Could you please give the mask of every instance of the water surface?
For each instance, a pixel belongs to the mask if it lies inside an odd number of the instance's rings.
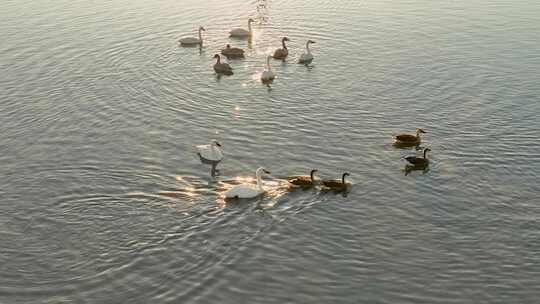
[[[0,303],[438,303],[533,303],[540,297],[540,229],[540,165],[540,86],[540,5],[535,1],[378,1],[273,0],[235,1],[21,1],[7,0],[0,12],[0,89],[0,245]],[[391,134],[426,129],[423,146],[432,148],[430,171],[404,174],[402,157],[416,152],[392,147]],[[312,168],[318,168],[322,178],[333,178],[350,171],[352,187],[346,195],[314,189],[289,191],[281,185],[286,175],[307,173]],[[254,201],[227,204],[220,197],[224,190],[250,176],[261,165],[274,173],[266,179],[269,195]],[[212,179],[209,166],[200,163],[193,145],[208,143],[214,137],[226,147],[220,177]],[[228,43],[246,49],[246,59],[231,61],[235,74],[230,77],[215,77],[212,56]],[[285,35],[291,39],[289,60],[272,62],[278,77],[269,88],[258,81],[268,55]],[[206,27],[204,48],[180,48],[176,40],[187,34],[193,35],[200,24]],[[247,17],[256,19],[252,43],[227,38],[228,29],[246,26]],[[313,39],[314,62],[308,67],[295,63],[308,39]]]

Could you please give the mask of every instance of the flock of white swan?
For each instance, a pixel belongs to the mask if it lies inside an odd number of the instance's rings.
[[[264,83],[271,83],[275,78],[275,74],[272,69],[270,62],[271,58],[285,60],[289,53],[286,42],[290,40],[286,37],[282,37],[282,47],[275,50],[273,55],[268,55],[266,59],[266,68],[261,75],[261,81]],[[203,41],[202,32],[206,31],[204,27],[200,26],[198,30],[198,37],[186,37],[179,39],[180,46],[198,46],[202,47]],[[213,56],[217,60],[213,68],[216,73],[221,75],[233,75],[233,69],[229,64],[221,61],[221,57],[218,53]],[[255,21],[251,17],[248,21],[248,30],[237,28],[230,31],[230,37],[245,39],[251,39],[253,33],[251,24]],[[230,59],[233,58],[244,58],[244,50],[230,46],[228,43],[225,48],[221,50],[221,54]],[[316,43],[312,40],[308,40],[306,43],[306,51],[299,58],[298,63],[308,65],[313,61],[314,57],[310,49],[310,44]]]
[[[328,179],[318,180],[314,176],[318,169],[312,169],[309,175],[304,175],[288,176],[287,181],[291,186],[310,187],[320,184],[324,187],[338,191],[342,191],[346,190],[348,184],[345,179],[350,173],[344,172],[340,179]],[[262,183],[262,175],[271,173],[261,166],[255,172],[257,184],[255,185],[248,183],[237,185],[228,190],[224,194],[225,198],[229,199],[236,198],[254,198],[266,193]],[[213,139],[210,144],[196,146],[198,154],[203,163],[209,163],[213,165],[212,174],[214,176],[216,166],[223,158],[222,145],[217,141]],[[261,75],[261,82],[266,83],[273,81],[275,77],[270,64],[271,58],[284,60],[289,53],[286,43],[289,39],[286,36],[281,39],[282,47],[275,50],[273,55],[268,55],[266,59],[267,68]],[[398,147],[409,147],[414,146],[418,147],[421,142],[420,134],[425,133],[422,129],[418,129],[415,134],[402,134],[394,136],[394,144]],[[423,157],[409,156],[402,158],[409,163],[409,170],[426,169],[429,164],[427,153],[431,149],[427,148],[423,150]],[[203,43],[202,31],[206,31],[201,25],[198,30],[198,38],[194,37],[185,37],[180,39],[179,42],[182,46],[190,46],[199,45],[201,48]],[[219,54],[214,54],[216,61],[214,69],[217,74],[232,75],[233,71],[232,67],[227,63],[223,63]],[[248,21],[248,29],[237,28],[230,31],[230,37],[243,38],[251,38],[253,34],[251,25],[254,21],[251,17]],[[220,53],[228,58],[244,58],[244,50],[227,45]],[[306,43],[306,52],[301,55],[298,61],[301,64],[308,64],[312,62],[314,58],[310,50],[309,45],[316,42],[309,39]]]
[[[328,179],[318,180],[314,176],[318,169],[312,169],[309,175],[297,175],[288,177],[287,182],[293,187],[311,187],[319,184],[326,188],[339,192],[347,190],[348,184],[345,178],[350,175],[348,172],[343,173],[340,179]],[[254,198],[263,195],[266,191],[262,185],[262,174],[271,174],[265,168],[261,167],[255,171],[256,179],[256,185],[249,183],[237,185],[226,191],[223,196],[227,199],[243,199]],[[202,161],[212,163],[215,167],[223,158],[222,145],[216,140],[212,140],[210,144],[196,146],[197,152]],[[393,144],[397,147],[418,147],[421,142],[421,134],[426,132],[421,129],[417,129],[416,134],[405,134],[395,135]],[[422,157],[414,156],[409,156],[402,158],[409,163],[406,167],[406,172],[412,170],[426,170],[429,164],[429,160],[427,157],[427,152],[432,151],[428,148],[424,148]]]

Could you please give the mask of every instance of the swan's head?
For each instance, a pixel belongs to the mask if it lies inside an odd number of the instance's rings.
[[[249,18],[248,20],[248,24],[249,23],[255,22],[255,20],[251,18]]]
[[[212,140],[212,145],[219,146],[217,147],[222,147],[222,145],[216,140]]]
[[[310,177],[313,181],[314,177],[314,174],[319,171],[317,169],[313,169],[313,171],[312,169],[310,173]]]
[[[312,40],[308,40],[307,42],[308,44],[312,44],[316,43],[316,42]]]
[[[430,148],[426,148],[424,151],[424,153],[426,153],[432,150]]]
[[[422,129],[417,129],[417,133],[427,133]]]
[[[287,37],[283,37],[282,40],[283,41],[289,41],[291,40]]]
[[[231,48],[230,44],[227,44],[226,47],[227,49]]]
[[[219,54],[216,54],[212,57],[219,60],[220,58]]]
[[[343,172],[342,179],[344,180],[346,176],[350,176],[351,175],[347,172],[345,172],[344,174]]]
[[[263,173],[270,174],[271,174],[271,172],[267,170],[263,167],[261,167],[256,170],[256,174],[259,175]]]
[[[204,27],[202,25],[201,27],[200,25],[199,30],[204,31],[206,31]]]

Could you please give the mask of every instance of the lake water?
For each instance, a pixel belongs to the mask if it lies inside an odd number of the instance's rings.
[[[370,0],[358,1],[300,0],[218,1],[170,0],[24,1],[6,0],[0,11],[0,122],[0,303],[534,303],[540,296],[540,2],[533,0],[434,1],[430,0]],[[430,169],[405,175],[403,157],[416,151],[392,147],[392,133],[413,132],[417,127],[426,130],[422,146],[432,148]],[[314,189],[289,191],[282,182],[287,175],[307,173],[317,167],[320,178],[335,178],[350,171],[350,190],[343,194]],[[250,178],[260,165],[273,172],[264,178],[268,193],[260,199],[227,203],[219,196],[232,185]],[[199,161],[193,145],[208,143],[214,137],[223,144],[225,155],[218,178],[210,177],[210,167]],[[246,49],[246,59],[230,61],[235,75],[218,78],[214,73],[212,56],[228,43]],[[281,37],[290,37],[288,61],[272,61],[277,78],[269,88],[259,82],[266,55],[279,46]],[[245,27],[248,16],[255,19],[252,43],[227,38],[230,28]],[[178,47],[178,37],[195,35],[199,25],[206,27],[203,49]],[[311,48],[316,60],[309,66],[295,64],[309,38],[317,42]]]

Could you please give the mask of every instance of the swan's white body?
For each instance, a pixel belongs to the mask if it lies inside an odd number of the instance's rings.
[[[237,185],[225,192],[225,198],[239,198],[243,199],[248,198],[254,198],[266,192],[262,186],[262,180],[261,175],[264,173],[270,173],[261,167],[256,170],[257,185],[245,184]]]
[[[251,23],[255,21],[253,19],[249,19],[248,22],[248,30],[243,29],[241,28],[237,28],[230,31],[230,37],[237,37],[242,38],[249,37],[253,34],[252,33]]]
[[[270,61],[272,58],[272,56],[268,56],[267,59],[267,69],[262,73],[261,78],[261,79],[263,82],[270,81],[274,80],[275,76],[275,75],[272,70],[270,63]]]
[[[309,64],[314,58],[310,50],[309,46],[311,43],[315,43],[314,41],[310,40],[308,40],[306,44],[306,53],[303,53],[300,57],[298,62],[301,63],[305,64]]]
[[[214,161],[221,161],[223,158],[223,154],[220,148],[220,144],[215,140],[212,140],[211,144],[207,145],[200,145],[196,146],[198,152],[201,157],[207,160]]]
[[[183,45],[198,45],[196,44],[202,45],[203,43],[201,31],[205,31],[205,29],[201,26],[198,31],[198,38],[192,37],[186,37],[179,39],[180,44]]]

